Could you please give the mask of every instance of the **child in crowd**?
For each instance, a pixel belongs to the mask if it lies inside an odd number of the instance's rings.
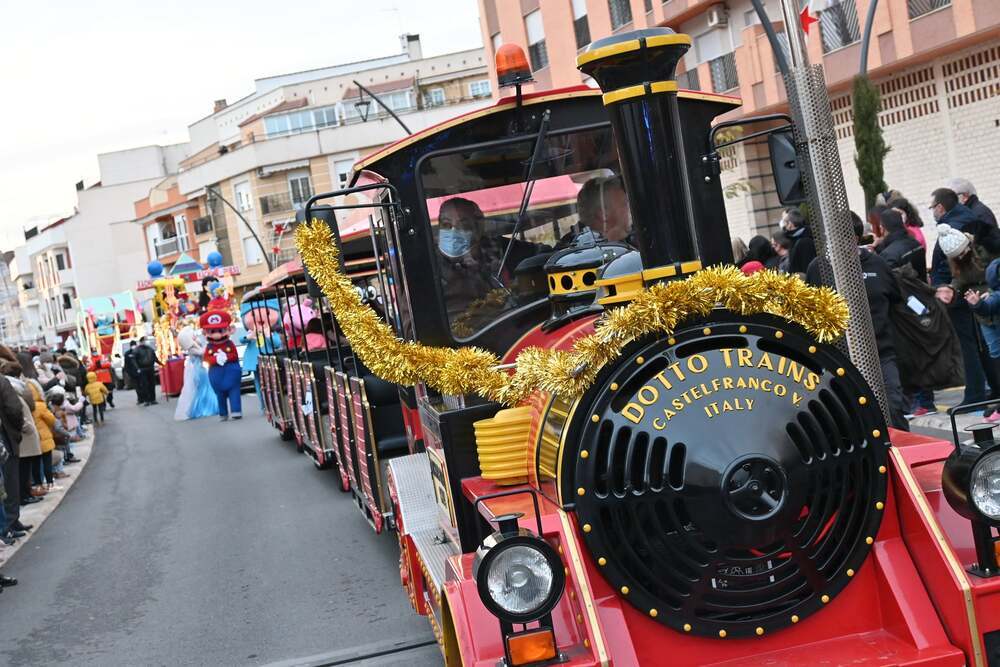
[[[63,463],[79,460],[73,455],[71,444],[83,439],[68,428],[67,415],[65,408],[65,393],[61,387],[55,387],[47,392],[50,410],[56,419],[52,429],[57,449],[61,450],[63,455],[58,465],[54,465],[54,478],[61,479],[69,476],[63,470]]]
[[[66,416],[66,423],[67,429],[75,435],[81,438],[85,437],[85,430],[80,417],[81,413],[85,410],[85,402],[77,389],[66,392],[63,408]],[[71,457],[70,462],[73,462]]]
[[[105,398],[108,394],[108,389],[103,383],[98,381],[96,373],[92,371],[87,373],[87,384],[83,390],[88,400],[93,407],[93,419],[95,427],[104,421],[105,402]]]

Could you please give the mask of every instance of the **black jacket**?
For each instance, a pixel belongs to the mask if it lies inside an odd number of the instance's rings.
[[[996,227],[998,226],[996,218],[991,209],[978,199],[978,195],[970,195],[965,205],[980,222]]]
[[[789,235],[795,242],[789,251],[788,270],[789,273],[806,273],[811,263],[816,257],[816,253],[815,244],[808,226],[804,226],[789,234]]]
[[[0,375],[0,421],[2,425],[5,443],[9,446],[11,454],[15,454],[22,437],[22,429],[24,425],[24,416],[20,399],[17,392],[5,376]]]
[[[961,347],[946,307],[935,297],[935,289],[917,277],[911,266],[907,264],[894,271],[904,300],[894,305],[891,312],[896,333],[895,341],[898,367],[903,387],[908,388],[916,387],[933,390],[963,385],[965,381]]]
[[[875,249],[879,256],[893,269],[899,268],[905,264],[911,265],[919,278],[923,281],[927,280],[926,252],[919,242],[904,230],[889,233]]]
[[[133,358],[137,368],[142,371],[150,371],[154,369],[156,364],[156,358],[155,351],[145,343],[141,343],[134,349]]]
[[[895,333],[890,313],[892,306],[901,301],[901,291],[895,276],[886,261],[876,254],[859,248],[861,265],[879,355],[882,362],[895,358]],[[813,285],[822,285],[819,260],[812,260],[806,272],[806,281]]]

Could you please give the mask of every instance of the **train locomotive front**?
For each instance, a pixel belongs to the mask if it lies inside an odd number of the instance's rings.
[[[843,328],[843,304],[833,295],[768,271],[749,278],[724,265],[732,261],[721,186],[703,162],[712,119],[734,106],[718,96],[678,91],[672,72],[691,39],[664,28],[621,34],[593,44],[579,56],[580,68],[601,85],[603,108],[596,114],[591,92],[503,101],[481,118],[506,114],[510,136],[498,141],[468,119],[469,138],[463,145],[446,126],[387,150],[359,166],[380,171],[399,188],[399,217],[386,227],[383,253],[399,305],[396,333],[414,354],[421,345],[472,346],[497,353],[499,370],[518,375],[552,351],[564,353],[506,406],[475,395],[437,391],[433,381],[418,381],[401,405],[419,415],[420,445],[386,463],[391,524],[399,536],[401,577],[416,611],[429,618],[448,665],[661,665],[964,664],[962,631],[976,636],[974,617],[934,611],[960,590],[926,586],[921,580],[938,555],[911,554],[913,476],[894,449],[876,395],[834,342]],[[490,290],[451,309],[447,290],[461,290],[429,259],[459,243],[462,214],[497,228],[506,244]],[[624,186],[632,228],[618,235],[606,215],[601,234],[576,223],[567,232],[566,192],[593,193],[603,210],[617,182]],[[373,370],[394,373],[377,359],[364,359]],[[523,184],[504,170],[505,160],[523,174]],[[508,255],[523,253],[502,281]],[[601,144],[609,119],[615,146]],[[323,258],[303,253],[311,272]],[[429,274],[443,289],[421,287]],[[351,338],[356,353],[364,355],[364,342]],[[537,226],[523,229],[530,209]]]

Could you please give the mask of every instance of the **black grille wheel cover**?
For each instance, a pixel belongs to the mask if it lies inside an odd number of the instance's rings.
[[[563,452],[563,498],[573,502],[588,550],[612,588],[643,613],[678,631],[713,637],[754,636],[780,629],[820,610],[846,586],[865,561],[880,524],[886,496],[887,429],[872,390],[846,357],[833,346],[819,344],[798,326],[770,316],[741,317],[717,310],[710,319],[685,326],[673,338],[645,339],[630,346],[617,364],[605,370],[577,407],[572,431]],[[672,400],[692,400],[666,422],[663,407],[673,408]],[[628,407],[632,420],[621,413],[630,401],[644,408],[639,424],[633,423],[638,411]],[[751,352],[752,366],[739,367],[739,345]],[[738,378],[757,378],[758,390],[737,388]],[[818,376],[813,390],[808,390],[810,367]],[[669,367],[678,362],[684,382]],[[656,377],[660,372],[673,387],[669,389]],[[801,376],[788,360],[806,368]],[[760,358],[767,353],[773,372]]]

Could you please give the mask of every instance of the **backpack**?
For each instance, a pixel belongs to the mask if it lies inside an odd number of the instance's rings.
[[[961,347],[945,305],[936,299],[934,288],[919,279],[911,264],[894,269],[903,299],[891,307],[890,314],[896,333],[895,341],[896,359],[902,384],[906,388],[937,390],[965,385],[964,368]]]

